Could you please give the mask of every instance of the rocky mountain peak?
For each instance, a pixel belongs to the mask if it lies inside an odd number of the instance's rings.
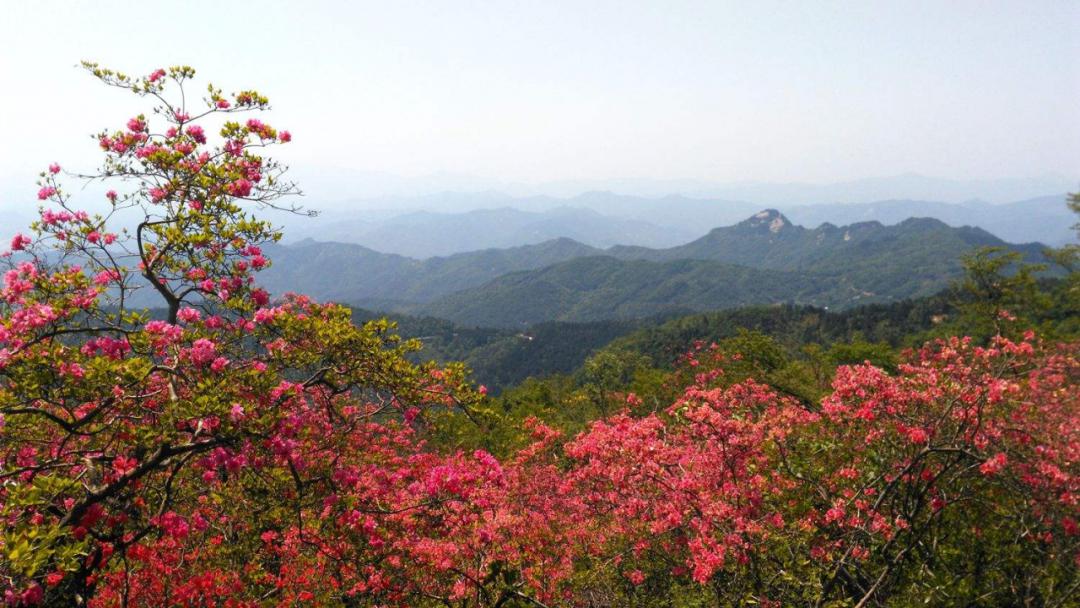
[[[752,228],[765,229],[774,234],[778,233],[785,228],[792,225],[790,221],[781,213],[775,209],[766,209],[757,213],[741,223],[741,225]]]

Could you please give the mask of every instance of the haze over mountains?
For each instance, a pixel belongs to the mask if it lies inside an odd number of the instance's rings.
[[[336,241],[360,244],[378,251],[422,258],[441,256],[487,248],[503,248],[538,243],[559,238],[569,238],[595,247],[606,247],[627,243],[651,247],[669,247],[698,236],[697,231],[675,226],[663,226],[640,219],[604,215],[590,208],[565,206],[542,211],[524,211],[510,207],[474,210],[461,213],[443,213],[419,211],[378,219],[350,218],[352,214],[332,213],[326,218],[318,218],[306,231],[303,222],[296,227],[295,233],[324,241]]]
[[[309,239],[355,243],[383,252],[423,258],[491,248],[533,244],[564,236],[601,249],[617,244],[664,248],[701,236],[713,227],[733,225],[763,208],[756,203],[674,196],[649,198],[602,192],[589,192],[565,199],[544,196],[515,198],[494,191],[473,194],[447,193],[419,197],[378,199],[356,204],[382,208],[368,211],[331,209],[315,219],[274,217],[286,223],[287,241]],[[1001,204],[974,201],[963,203],[892,199],[865,203],[776,206],[795,223],[813,228],[825,223],[840,225],[869,221],[894,224],[910,217],[931,217],[955,227],[972,226],[981,228],[1009,242],[1040,242],[1055,246],[1070,241],[1073,220],[1061,193]],[[470,206],[476,207],[465,211],[452,211]]]
[[[756,180],[725,182],[696,179],[617,178],[613,179],[568,179],[526,183],[449,173],[411,177],[379,172],[319,167],[299,167],[295,175],[311,199],[330,203],[328,207],[339,208],[386,200],[428,197],[445,193],[495,192],[515,198],[543,197],[570,198],[585,192],[612,192],[643,198],[660,198],[675,194],[691,198],[742,201],[753,204],[758,208],[816,204],[855,203],[894,199],[929,200],[956,203],[977,200],[998,204],[1033,198],[1044,195],[1076,190],[1080,176],[1053,174],[1039,176],[984,179],[954,179],[910,173],[819,183]],[[472,195],[458,196],[457,200],[468,205],[444,211],[460,211],[476,207]]]
[[[701,236],[713,227],[731,225],[764,208],[778,208],[794,222],[813,228],[825,222],[841,225],[862,221],[898,222],[909,217],[935,217],[952,226],[976,225],[1010,242],[1040,241],[1054,246],[1069,241],[1073,221],[1063,202],[1066,192],[1077,190],[1080,180],[1053,175],[1036,178],[980,180],[952,180],[911,174],[824,184],[749,182],[727,184],[690,180],[586,180],[551,182],[531,186],[452,175],[409,178],[366,172],[321,169],[300,171],[294,176],[307,194],[296,202],[322,215],[315,219],[270,213],[262,214],[285,228],[286,241],[309,239],[357,243],[381,251],[421,258],[494,247],[513,247],[565,236],[599,248],[618,244],[665,248]],[[34,220],[37,201],[34,175],[0,176],[0,239],[7,240]],[[104,191],[91,184],[74,193],[81,206],[91,211],[104,211]]]

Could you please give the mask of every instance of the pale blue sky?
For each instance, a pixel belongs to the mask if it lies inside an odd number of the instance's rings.
[[[961,179],[1056,174],[1080,178],[1080,2],[869,2],[558,2],[238,2],[230,0],[154,2],[4,0],[0,5],[0,133],[0,176],[22,175],[55,160],[76,166],[97,159],[87,134],[123,121],[138,105],[121,92],[107,90],[73,67],[83,57],[133,73],[185,62],[228,90],[256,85],[274,100],[273,123],[289,127],[297,138],[285,158],[304,168],[334,167],[408,175],[447,173],[526,182],[612,178],[809,181],[822,182],[913,172]]]

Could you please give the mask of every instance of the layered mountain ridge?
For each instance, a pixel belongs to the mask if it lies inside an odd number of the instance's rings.
[[[941,290],[962,273],[961,257],[979,247],[998,246],[1018,251],[1030,260],[1040,260],[1041,244],[1010,245],[982,229],[968,227],[954,228],[932,218],[910,218],[892,226],[873,221],[837,226],[827,223],[812,229],[797,225],[776,209],[765,209],[732,226],[716,228],[700,238],[678,246],[659,249],[623,246],[600,249],[566,238],[504,249],[489,249],[419,260],[349,244],[306,241],[269,250],[274,265],[259,278],[272,292],[300,291],[314,296],[382,310],[431,315],[470,325],[517,327],[553,320],[574,321],[625,319],[754,304],[794,303],[838,307],[928,295]]]

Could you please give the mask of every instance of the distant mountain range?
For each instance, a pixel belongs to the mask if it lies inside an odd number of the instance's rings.
[[[422,260],[378,252],[356,245],[310,241],[270,249],[273,267],[260,275],[260,281],[274,292],[295,291],[376,309],[430,315],[466,325],[516,327],[554,320],[569,321],[632,318],[745,305],[789,302],[837,307],[927,295],[938,292],[961,274],[960,256],[982,246],[1008,246],[1038,260],[1042,245],[1010,245],[980,228],[954,228],[934,219],[909,219],[890,227],[874,221],[841,226],[826,224],[814,229],[797,226],[777,210],[764,210],[735,225],[715,229],[699,239],[670,248],[619,246],[601,250],[566,238],[507,249],[490,249]]]
[[[413,179],[350,170],[300,170],[295,176],[308,195],[294,201],[323,214],[315,219],[265,211],[259,215],[284,227],[286,238],[293,242],[309,238],[358,244],[384,252],[423,258],[488,248],[533,244],[564,236],[601,249],[616,244],[664,248],[702,235],[711,227],[731,225],[765,207],[779,209],[800,225],[814,227],[825,222],[842,225],[868,220],[892,224],[910,217],[933,217],[953,226],[978,226],[1009,242],[1041,242],[1058,246],[1074,238],[1069,228],[1075,220],[1065,206],[1065,192],[1080,190],[1080,180],[1057,175],[1020,179],[954,180],[910,174],[823,184],[759,182],[720,183],[697,180],[586,180],[555,182],[533,186],[459,176],[441,175]],[[37,214],[35,175],[4,175],[0,177],[0,243],[27,227]],[[91,212],[104,212],[104,185],[95,183],[79,189],[74,204]]]
[[[291,236],[314,237],[319,240],[357,243],[378,251],[420,258],[443,256],[480,249],[512,247],[539,243],[558,238],[569,238],[591,246],[604,248],[619,244],[632,244],[653,247],[672,246],[698,236],[698,232],[676,227],[663,227],[643,220],[605,215],[587,207],[557,207],[543,211],[527,211],[507,207],[488,209],[478,209],[461,213],[437,213],[429,211],[418,211],[381,219],[357,219],[354,214],[332,212],[312,223],[310,227],[300,224],[291,231]]]
[[[566,199],[543,197],[514,198],[500,193],[488,192],[473,194],[448,193],[422,197],[360,202],[356,206],[383,205],[382,211],[330,210],[314,221],[273,215],[273,219],[286,221],[286,235],[295,241],[310,238],[359,244],[379,251],[423,258],[477,250],[539,243],[564,236],[595,247],[605,248],[617,244],[664,248],[703,235],[710,227],[732,225],[762,208],[753,203],[675,196],[644,198],[594,191]],[[813,228],[824,223],[839,225],[870,221],[893,225],[909,217],[931,217],[955,227],[977,226],[1009,242],[1040,242],[1058,246],[1074,238],[1070,227],[1075,220],[1065,204],[1064,193],[998,205],[975,201],[959,204],[919,200],[890,200],[858,204],[788,205],[778,207],[796,223]],[[477,208],[462,212],[434,212],[430,209],[451,209],[469,205]]]
[[[911,217],[925,217],[937,219],[951,226],[974,226],[985,230],[1006,241],[1014,243],[1040,242],[1056,246],[1075,240],[1075,234],[1071,227],[1077,218],[1065,205],[1066,194],[1039,197],[1003,204],[991,204],[979,201],[953,204],[921,200],[890,200],[867,203],[799,206],[784,209],[785,213],[796,223],[807,226],[817,226],[824,223],[843,224],[872,221],[893,225]]]

